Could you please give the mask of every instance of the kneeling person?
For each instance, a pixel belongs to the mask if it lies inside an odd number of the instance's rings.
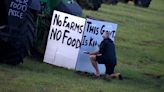
[[[121,75],[118,73],[114,73],[114,69],[117,63],[116,60],[115,46],[113,42],[109,37],[109,32],[104,32],[103,35],[103,40],[100,45],[99,50],[98,52],[89,53],[90,55],[91,62],[96,71],[96,75],[95,73],[96,76],[100,76],[100,73],[98,67],[98,63],[101,64],[105,64],[106,70],[106,77],[113,77],[111,78],[115,77],[119,77],[119,79]]]

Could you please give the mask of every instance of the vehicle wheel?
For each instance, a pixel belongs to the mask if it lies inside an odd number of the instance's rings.
[[[129,0],[118,0],[123,3],[128,3]]]
[[[0,46],[1,44],[0,48],[1,52],[0,53],[0,59],[2,63],[4,63],[12,65],[17,65],[23,62],[23,58],[29,54],[30,49],[33,45],[35,36],[35,28],[34,24],[35,24],[33,20],[33,15],[29,12],[31,11],[28,11],[25,16],[26,19],[24,20],[20,26],[15,29],[13,29],[9,27],[5,29],[4,29],[3,33],[1,30],[1,34],[7,34],[5,35],[1,35],[0,42]]]
[[[118,1],[119,0],[113,0],[112,5],[117,5]]]
[[[101,7],[101,2],[103,1],[99,0],[92,0],[93,5],[92,3],[93,7],[91,8],[96,11]]]
[[[137,7],[138,6],[148,8],[151,2],[151,0],[135,0],[134,3]]]

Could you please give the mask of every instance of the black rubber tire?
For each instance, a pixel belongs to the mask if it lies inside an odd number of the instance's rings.
[[[130,1],[128,0],[124,0],[124,3],[128,3]]]
[[[36,29],[35,24],[37,23],[34,22],[34,18],[32,13],[29,11],[28,10],[26,17],[27,21],[26,19],[26,24],[24,26],[26,27],[22,28],[25,30],[24,37],[24,39],[27,39],[25,40],[24,41],[25,46],[26,44],[26,49],[29,50],[30,50],[31,47],[33,47],[36,36]]]
[[[118,0],[123,3],[128,3],[130,1],[128,0]]]
[[[118,4],[118,0],[113,0],[112,5],[117,5]]]
[[[93,4],[92,9],[93,10],[97,11],[101,6],[102,1],[100,0],[92,0],[92,6]]]
[[[0,59],[1,63],[4,63],[12,65],[17,65],[21,63],[23,63],[23,58],[29,54],[30,49],[33,45],[35,36],[35,28],[34,24],[35,24],[33,20],[33,16],[30,12],[29,10],[26,14],[25,18],[26,18],[22,23],[18,29],[14,29],[14,30],[9,28],[4,29],[4,34],[8,35],[3,37],[2,36],[1,34],[0,45]],[[8,32],[9,29],[12,31]],[[4,40],[4,38],[7,39],[9,40]]]
[[[151,0],[135,0],[134,3],[136,6],[145,7],[143,8],[148,8],[151,2]]]
[[[103,0],[103,3],[115,5],[117,5],[118,1],[119,0]]]

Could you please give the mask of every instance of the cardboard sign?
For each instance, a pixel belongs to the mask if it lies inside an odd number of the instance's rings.
[[[54,11],[53,13],[52,22],[51,20],[51,25],[49,33],[47,45],[44,60],[44,62],[58,66],[59,66],[71,69],[75,69],[76,64],[78,56],[79,50],[80,50],[81,42],[82,37],[85,23],[85,19],[83,18],[82,18],[68,14],[57,11]]]
[[[90,55],[84,54],[84,50],[85,51],[91,52],[98,51],[98,44],[99,46],[102,40],[103,40],[102,36],[103,32],[108,31],[110,34],[110,40],[111,38],[114,42],[114,39],[117,27],[117,24],[111,23],[108,22],[95,20],[91,19],[87,19],[86,21],[85,30],[83,36],[81,48],[79,53],[78,60],[76,66],[76,70],[79,71],[83,71],[93,73],[95,72],[95,70],[91,64],[91,62],[89,56]],[[105,69],[104,65],[99,64],[99,69],[101,74],[105,73]]]

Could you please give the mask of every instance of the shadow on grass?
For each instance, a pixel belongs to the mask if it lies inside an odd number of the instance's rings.
[[[81,76],[92,79],[99,79],[107,81],[111,81],[113,79],[117,79],[115,78],[106,78],[105,75],[95,76],[95,74],[86,72],[76,71],[75,73]],[[124,80],[124,78],[129,79],[126,77],[124,77],[120,76],[123,78],[119,79],[121,78],[117,78],[120,80]]]

